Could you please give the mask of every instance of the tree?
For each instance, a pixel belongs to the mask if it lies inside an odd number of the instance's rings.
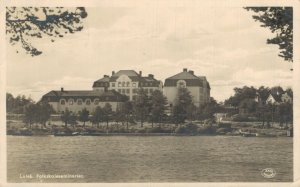
[[[173,119],[175,123],[182,123],[184,122],[188,115],[188,108],[192,106],[190,105],[193,105],[192,101],[192,97],[190,92],[185,88],[178,88],[177,95],[175,100],[175,104],[173,108]]]
[[[89,121],[89,112],[85,107],[83,110],[79,111],[79,119],[78,117],[79,121],[83,122],[83,127],[85,127],[85,122]]]
[[[77,117],[72,111],[69,117],[69,122],[73,127],[74,129],[75,127],[75,126],[77,123]]]
[[[165,113],[167,103],[167,99],[160,90],[155,90],[152,94],[150,98],[150,109],[152,125],[153,127],[153,122],[158,122],[160,123]]]
[[[6,93],[6,110],[9,114],[10,113],[24,114],[24,107],[27,105],[36,103],[29,97],[27,99],[25,95],[19,95],[16,97],[15,97],[11,94],[10,93]]]
[[[134,112],[135,116],[141,121],[141,127],[143,127],[143,123],[149,111],[149,99],[146,93],[143,89],[139,89],[135,99],[134,100],[133,104]]]
[[[219,104],[217,102],[212,96],[210,99],[210,102],[206,103],[200,107],[199,115],[200,119],[204,120],[205,119],[210,119],[214,118],[214,114],[219,111],[221,110],[221,108]]]
[[[107,130],[108,128],[108,126],[110,118],[113,112],[112,111],[112,106],[108,103],[107,102],[103,108],[103,117],[105,122],[106,120],[106,125],[107,123],[106,128]]]
[[[30,104],[25,107],[25,112],[24,119],[23,121],[27,124],[29,124],[30,128],[32,128],[32,124],[33,124],[37,121],[36,118],[37,120],[36,116],[38,111],[37,105],[33,104]]]
[[[257,91],[261,100],[264,101],[266,101],[269,96],[270,92],[270,88],[268,87],[260,86]]]
[[[125,119],[127,128],[128,131],[128,125],[130,124],[128,124],[131,119],[133,108],[133,103],[129,101],[125,101],[121,106],[121,112],[125,115]]]
[[[31,40],[34,38],[41,38],[48,36],[51,40],[53,43],[56,37],[62,37],[66,34],[70,33],[74,33],[82,30],[83,26],[82,19],[87,18],[87,13],[84,7],[78,7],[74,9],[59,7],[6,7],[6,33],[9,37],[9,41],[11,45],[20,44],[23,49],[32,56],[36,56],[41,54],[43,52],[31,45]]]
[[[103,118],[104,114],[103,109],[99,106],[97,106],[94,112],[93,111],[92,117],[91,119],[93,123],[97,124],[97,128],[99,128],[99,123],[103,121]]]
[[[37,122],[41,124],[45,127],[46,126],[46,122],[50,119],[51,113],[53,113],[54,110],[53,109],[51,105],[45,102],[41,102],[37,104]]]
[[[65,123],[65,127],[67,127],[67,125],[70,121],[71,112],[67,109],[64,111],[62,111],[61,116],[61,120]]]
[[[230,99],[225,100],[225,104],[228,105],[235,106],[233,107],[238,107],[243,100],[246,99],[255,99],[257,90],[252,86],[251,87],[245,86],[241,88],[235,87],[234,90],[235,94],[229,98]]]
[[[255,21],[258,21],[262,23],[261,27],[266,27],[270,29],[272,33],[276,34],[275,38],[267,39],[267,44],[275,44],[279,46],[280,51],[279,56],[290,62],[293,62],[293,8],[291,7],[246,7],[245,9],[249,11],[254,11],[256,14],[252,16]]]

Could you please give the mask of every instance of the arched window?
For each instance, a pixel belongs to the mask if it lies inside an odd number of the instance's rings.
[[[74,99],[69,99],[68,101],[69,105],[73,105],[74,103]]]
[[[82,105],[82,101],[83,103],[82,99],[77,99],[77,103],[78,105]]]
[[[91,100],[90,99],[86,99],[86,105],[90,105],[91,104]]]
[[[98,105],[99,103],[99,99],[95,99],[94,102],[95,105]]]
[[[66,102],[65,99],[61,99],[60,102],[61,105],[65,105]]]

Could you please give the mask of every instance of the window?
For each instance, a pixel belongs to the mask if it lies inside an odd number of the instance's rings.
[[[121,89],[118,89],[118,92],[121,93]]]
[[[153,93],[153,89],[149,89],[150,93]]]
[[[179,80],[177,83],[177,87],[180,88],[185,88],[186,86],[186,82],[183,80]]]
[[[122,89],[122,94],[125,94],[125,89]]]
[[[112,87],[115,87],[115,83],[112,83]]]
[[[99,103],[99,99],[95,99],[94,102],[95,105],[98,105]]]
[[[65,105],[65,101],[66,102],[63,98],[60,102],[61,105]]]
[[[91,104],[91,100],[90,99],[86,99],[86,105],[90,105]]]
[[[129,94],[130,93],[130,89],[126,89],[126,93]]]
[[[126,86],[129,87],[130,87],[130,82],[126,82]]]
[[[148,93],[148,89],[145,89],[145,93],[149,94]]]
[[[125,82],[122,82],[122,87],[125,87]]]
[[[121,87],[121,82],[118,82],[118,87]]]
[[[132,86],[135,87],[136,87],[136,83],[132,83]]]
[[[137,89],[133,89],[132,91],[133,93],[137,93]]]
[[[69,105],[73,105],[74,101],[73,99],[69,99]]]
[[[77,102],[78,105],[82,105],[82,99],[78,99]]]

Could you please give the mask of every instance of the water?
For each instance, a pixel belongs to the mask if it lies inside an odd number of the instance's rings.
[[[8,182],[214,182],[250,182],[259,181],[271,182],[280,181],[285,182],[292,181],[293,177],[293,165],[292,138],[285,137],[277,138],[253,138],[222,136],[186,136],[182,137],[172,136],[147,137],[123,136],[106,136],[90,137],[86,136],[66,137],[27,137],[7,136],[7,170]],[[83,178],[45,179],[40,179],[36,178],[36,174],[73,174],[82,175]],[[265,168],[271,168],[275,169],[277,173],[275,177],[270,179],[264,178],[260,171]],[[33,178],[23,178],[19,175],[31,174]]]

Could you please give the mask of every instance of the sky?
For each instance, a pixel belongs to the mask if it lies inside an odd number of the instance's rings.
[[[14,95],[23,94],[32,98],[37,101],[45,94],[51,90],[59,90],[62,86],[66,90],[91,90],[93,82],[106,74],[111,76],[111,72],[126,69],[131,69],[143,72],[143,75],[154,74],[155,78],[163,81],[168,77],[181,72],[183,68],[194,71],[197,76],[206,76],[211,86],[211,96],[218,101],[223,101],[235,93],[232,88],[246,86],[281,86],[285,88],[292,86],[292,63],[284,61],[282,57],[278,57],[279,50],[277,45],[267,45],[265,41],[273,36],[269,29],[261,27],[259,22],[255,22],[251,17],[253,13],[247,11],[241,7],[195,6],[179,6],[150,4],[146,6],[116,6],[94,7],[87,8],[88,16],[84,21],[84,29],[80,32],[61,38],[52,43],[49,38],[39,39],[33,39],[32,44],[43,52],[41,56],[31,57],[19,49],[19,53],[16,53],[17,46],[11,46],[7,41],[7,91]]]

